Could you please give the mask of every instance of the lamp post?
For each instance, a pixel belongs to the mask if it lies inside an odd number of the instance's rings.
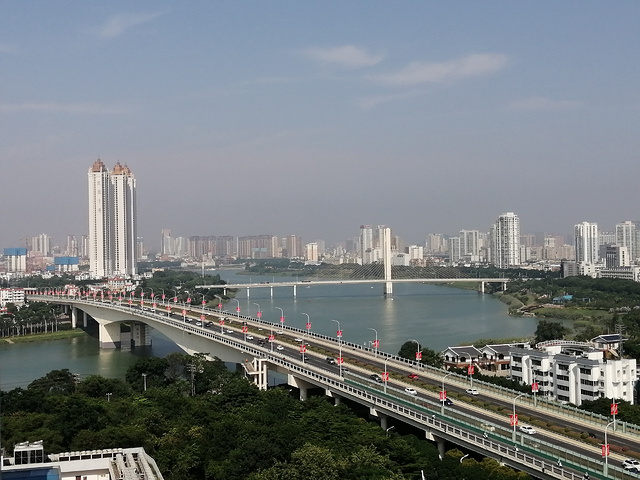
[[[236,314],[238,322],[239,322],[239,318],[240,312],[241,311],[240,304],[239,300],[238,300],[234,298],[233,300],[235,301],[237,305],[236,308]]]
[[[442,388],[440,393],[441,407],[441,415],[444,415],[444,409],[446,397],[445,383],[445,379],[449,376],[453,374],[455,372],[449,372],[443,376],[442,379]]]
[[[306,315],[307,319],[305,326],[305,330],[303,334],[303,340],[306,333],[310,331],[311,327],[310,317],[309,314],[303,312],[300,314],[305,315]]]
[[[161,299],[162,301],[163,306],[165,302],[165,293],[164,289],[161,289],[162,291]]]
[[[375,333],[375,339],[373,343],[373,344],[375,351],[375,355],[377,358],[378,353],[379,343],[378,337],[378,333],[376,329],[372,328],[367,328],[370,330],[374,331]]]
[[[514,398],[513,403],[513,411],[511,421],[513,428],[512,436],[512,440],[515,444],[516,440],[516,427],[518,423],[516,412],[516,403],[517,399],[527,394],[525,393],[521,393]]]
[[[223,300],[221,296],[217,295],[214,295],[214,297],[219,299],[219,302],[217,306],[220,311],[222,310],[223,303],[222,305]]]
[[[336,322],[338,326],[337,335],[339,346],[339,358],[337,359],[339,366],[339,374],[342,379],[343,375],[343,371],[342,366],[343,362],[342,351],[342,332],[339,321],[334,319],[331,319],[331,321]]]
[[[384,391],[385,395],[387,391],[387,385],[389,378],[389,374],[387,370],[387,361],[392,357],[386,357],[384,361],[384,372],[382,377],[383,381]]]
[[[614,424],[615,429],[615,420],[614,420],[610,422],[605,426],[604,435],[604,443],[602,447],[602,454],[605,458],[603,469],[603,474],[606,478],[608,475],[608,458],[610,451],[608,441],[607,430],[610,425]]]
[[[279,307],[274,307],[279,310],[280,310],[280,316],[279,320],[281,325],[284,325],[285,319],[285,317],[283,313],[283,309]]]
[[[143,391],[147,392],[146,391],[147,389],[147,375],[146,373],[142,373],[143,383]]]
[[[257,303],[255,303],[253,304],[257,306],[257,309],[256,316],[258,320],[260,320],[262,315],[262,312],[259,304]]]
[[[417,340],[413,339],[410,339],[410,341],[412,341],[416,343],[418,348],[415,355],[416,362],[418,362],[419,366],[421,365],[422,361],[422,353],[420,344]]]

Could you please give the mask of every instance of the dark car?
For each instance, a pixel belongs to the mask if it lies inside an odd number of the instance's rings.
[[[332,365],[335,365],[336,363],[336,362],[335,358],[331,357],[327,357],[326,360],[326,362]]]
[[[449,406],[453,405],[454,402],[451,399],[447,398],[443,402],[445,406]]]
[[[378,383],[382,383],[382,377],[380,375],[376,374],[371,374],[370,377],[373,380]]]

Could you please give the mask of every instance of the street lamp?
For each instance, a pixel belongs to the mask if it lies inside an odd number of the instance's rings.
[[[392,357],[386,357],[384,361],[384,372],[382,378],[383,379],[384,391],[385,395],[387,392],[387,385],[389,378],[389,374],[387,370],[387,361]]]
[[[517,399],[527,394],[525,393],[521,393],[514,398],[513,403],[513,412],[512,416],[511,421],[513,427],[512,440],[515,444],[516,440],[516,428],[518,421],[517,422],[516,407],[516,403]]]
[[[375,333],[375,339],[373,343],[373,344],[375,351],[375,356],[379,355],[378,354],[379,342],[378,337],[378,333],[376,329],[372,328],[367,328],[370,330],[374,331]]]
[[[446,397],[445,383],[445,379],[449,376],[453,374],[455,372],[449,372],[443,376],[442,379],[442,389],[440,393],[441,407],[441,415],[445,416],[444,415],[444,409]]]
[[[147,375],[146,373],[142,373],[143,383],[143,389],[146,393],[147,387]]]
[[[343,375],[343,371],[342,366],[343,362],[342,351],[342,332],[339,321],[334,319],[330,319],[338,324],[337,336],[339,344],[339,357],[337,361],[339,365],[339,374],[342,379]]]
[[[221,296],[217,295],[214,295],[214,297],[219,299],[219,302],[217,306],[220,311],[222,310],[223,303],[222,305],[223,300]]]
[[[305,334],[310,331],[311,327],[310,317],[309,314],[303,312],[300,314],[305,315],[306,315],[307,319],[307,321],[305,325],[305,331],[303,334],[303,339]]]
[[[411,339],[409,340],[416,343],[418,348],[415,355],[416,362],[418,362],[419,366],[421,365],[422,361],[422,351],[420,345],[420,344],[417,340],[413,339]]]
[[[610,422],[605,426],[604,435],[604,444],[602,447],[602,453],[605,459],[603,470],[603,474],[606,478],[608,475],[608,458],[610,451],[608,441],[607,430],[610,425],[614,424],[615,429],[615,420],[614,420]]]
[[[279,310],[280,310],[280,316],[279,320],[281,325],[284,325],[285,319],[285,317],[283,313],[283,309],[279,307],[274,307]]]
[[[240,301],[234,298],[233,300],[237,303],[236,309],[236,313],[238,322],[239,322],[239,315],[241,310],[240,305]]]
[[[262,315],[262,312],[259,304],[258,303],[254,303],[258,308],[256,314],[257,319],[260,320]]]

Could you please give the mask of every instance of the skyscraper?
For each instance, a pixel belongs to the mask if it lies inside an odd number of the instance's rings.
[[[508,212],[499,216],[492,228],[492,263],[499,268],[506,268],[520,265],[520,227],[519,218],[514,212]]]
[[[576,262],[592,264],[598,263],[599,259],[599,242],[598,227],[597,223],[583,222],[574,226],[575,250]]]
[[[89,246],[90,272],[97,277],[106,277],[114,275],[130,276],[136,274],[136,248],[137,228],[136,183],[134,176],[128,167],[118,163],[110,173],[99,158],[88,171],[89,201]]]

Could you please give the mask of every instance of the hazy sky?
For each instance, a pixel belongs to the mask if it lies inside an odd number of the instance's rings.
[[[0,2],[0,135],[1,181],[0,247],[18,246],[23,238],[47,232],[60,244],[67,234],[84,234],[88,231],[87,170],[98,157],[110,168],[118,161],[128,164],[138,181],[139,231],[149,245],[159,245],[160,228],[170,228],[175,236],[206,235],[298,234],[307,242],[322,238],[330,242],[357,235],[360,224],[387,224],[408,243],[422,243],[428,233],[457,233],[461,228],[487,231],[498,215],[511,210],[520,216],[522,232],[570,233],[575,223],[594,220],[607,230],[619,221],[640,219],[640,94],[640,1],[561,1],[225,1],[172,2],[164,1],[5,1]]]

